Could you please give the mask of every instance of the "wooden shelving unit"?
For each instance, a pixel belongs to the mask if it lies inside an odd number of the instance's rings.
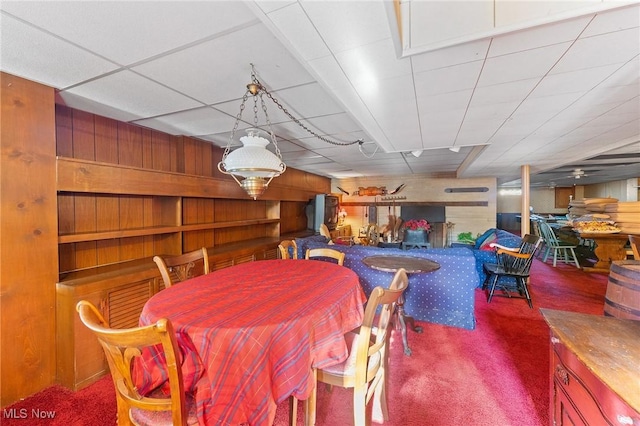
[[[57,146],[56,169],[57,174],[59,278],[57,285],[57,382],[73,389],[84,387],[108,372],[99,344],[80,322],[74,307],[79,300],[86,299],[98,306],[112,328],[135,327],[146,299],[165,288],[152,256],[181,254],[204,246],[208,248],[211,269],[215,270],[241,263],[264,259],[275,259],[281,235],[281,220],[285,222],[285,233],[305,230],[304,206],[315,193],[326,193],[330,188],[330,180],[291,169],[271,185],[263,197],[254,201],[229,177],[218,172],[214,166],[221,159],[222,150],[208,143],[185,137],[174,137],[57,105],[56,112]]]

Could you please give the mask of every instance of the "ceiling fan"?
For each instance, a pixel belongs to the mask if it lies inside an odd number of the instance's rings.
[[[575,168],[571,173],[572,174],[566,177],[572,177],[576,179],[580,179],[580,178],[589,176],[589,175],[585,173],[585,171],[579,168]]]

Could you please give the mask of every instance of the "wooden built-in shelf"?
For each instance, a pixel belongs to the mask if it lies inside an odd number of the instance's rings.
[[[225,228],[247,226],[265,224],[277,223],[281,220],[278,218],[274,219],[260,219],[236,221],[211,223],[206,223],[187,225],[165,226],[161,226],[109,231],[83,233],[59,235],[58,240],[59,244],[103,240],[108,239],[133,237],[166,234],[178,232],[183,232]]]

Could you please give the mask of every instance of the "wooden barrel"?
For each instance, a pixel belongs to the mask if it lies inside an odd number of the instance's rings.
[[[605,298],[604,311],[605,316],[611,316],[623,319],[627,319],[640,320],[640,261],[635,260],[612,261]]]

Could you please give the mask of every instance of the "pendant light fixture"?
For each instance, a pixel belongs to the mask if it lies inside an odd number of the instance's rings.
[[[221,160],[218,164],[218,168],[222,173],[230,175],[254,200],[263,194],[273,178],[280,176],[286,170],[286,166],[282,159],[275,135],[272,129],[263,95],[264,94],[288,117],[296,124],[321,141],[334,145],[345,146],[357,144],[362,153],[363,140],[359,139],[355,141],[334,141],[313,131],[293,115],[277,100],[273,96],[257,78],[254,65],[252,64],[251,80],[243,97],[239,112]],[[231,147],[249,96],[252,96],[254,104],[253,110],[254,114],[253,127],[246,130],[247,135],[240,138],[242,147],[231,152]],[[260,108],[263,112],[266,120],[267,130],[261,129],[258,124],[258,112]],[[275,154],[266,148],[271,141],[274,146]]]
[[[248,84],[232,131],[221,161],[218,165],[218,169],[225,174],[231,175],[236,182],[254,199],[262,195],[274,177],[280,176],[286,170],[286,166],[282,159],[275,135],[272,130],[265,102],[262,96],[265,90],[257,79],[252,64],[252,82]],[[231,145],[237,131],[247,101],[250,95],[253,97],[254,105],[254,127],[244,130],[248,134],[239,139],[243,146],[231,152]],[[261,130],[258,126],[258,99],[266,120],[268,131]],[[275,154],[268,150],[267,146],[271,140],[275,149]]]

